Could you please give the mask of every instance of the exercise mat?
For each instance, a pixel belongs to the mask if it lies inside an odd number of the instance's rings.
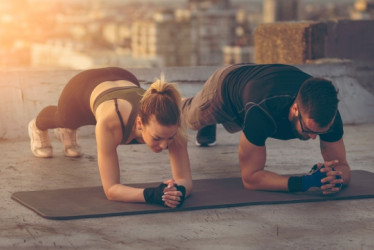
[[[374,198],[374,173],[360,170],[353,170],[352,174],[350,186],[333,195],[323,195],[318,191],[310,191],[303,193],[295,193],[246,190],[243,186],[240,178],[209,179],[193,180],[194,187],[192,195],[186,200],[182,207],[176,209],[172,209],[156,205],[152,205],[144,203],[127,203],[111,201],[107,200],[101,186],[97,187],[74,188],[53,190],[29,191],[24,191],[13,193],[12,198],[41,216],[50,219],[60,220],[99,217],[153,213],[182,211],[215,208],[223,208],[240,206],[293,203],[314,202],[332,200]],[[146,183],[144,184],[131,184],[128,186],[141,187],[157,186],[160,183]]]

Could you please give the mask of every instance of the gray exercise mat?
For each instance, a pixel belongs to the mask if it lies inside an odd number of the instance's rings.
[[[242,206],[272,204],[311,202],[335,200],[374,198],[374,173],[360,170],[352,171],[351,185],[335,195],[324,196],[319,191],[299,193],[256,191],[246,190],[243,186],[240,178],[211,179],[195,180],[194,185],[193,193],[185,202],[182,207],[176,209],[172,209],[160,206],[141,203],[127,203],[111,201],[107,200],[101,187],[76,188],[52,190],[30,191],[17,192],[12,194],[12,198],[41,216],[46,218],[59,220],[111,216],[128,215],[179,211]],[[145,184],[136,184],[130,185],[137,187],[157,186],[160,183],[147,183]]]

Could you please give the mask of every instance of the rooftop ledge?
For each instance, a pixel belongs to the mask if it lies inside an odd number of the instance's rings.
[[[23,139],[27,138],[27,125],[30,120],[35,117],[42,108],[48,105],[55,105],[63,88],[70,78],[82,70],[26,70],[18,69],[16,70],[0,70],[0,115],[1,119],[0,128],[0,140],[19,139]],[[327,78],[333,82],[339,90],[339,108],[344,124],[374,123],[374,95],[360,84],[356,76],[357,75],[356,68],[349,63],[323,63],[321,64],[310,64],[296,65],[297,67],[314,76]],[[145,89],[146,87],[163,73],[165,74],[167,81],[178,83],[179,88],[184,96],[192,96],[200,90],[203,84],[208,78],[219,66],[201,66],[199,67],[181,67],[159,68],[130,68],[128,70],[135,74]],[[93,133],[93,126],[87,126],[89,127],[80,129],[80,134],[86,134]]]

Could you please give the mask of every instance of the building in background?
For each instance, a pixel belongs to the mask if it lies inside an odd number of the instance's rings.
[[[223,63],[223,50],[224,46],[231,46],[235,45],[236,35],[235,37],[236,15],[236,10],[232,9],[229,0],[203,0],[199,1],[195,0],[189,0],[189,7],[191,14],[192,51],[192,57],[193,65],[218,65]]]
[[[298,20],[299,0],[263,0],[263,22],[266,23],[271,23],[279,21],[285,21]]]
[[[59,67],[80,69],[105,66],[134,67],[156,67],[214,65],[253,61],[254,31],[258,25],[264,22],[273,22],[293,20],[312,20],[369,19],[373,19],[373,0],[357,0],[354,5],[345,1],[311,1],[289,0],[238,1],[220,0],[154,1],[124,1],[94,0],[78,1],[56,0],[52,1],[40,0],[14,0],[12,1],[0,1],[0,67],[42,67],[55,68]]]
[[[191,65],[191,42],[191,24],[189,16],[189,13],[177,12],[171,9],[165,9],[154,13],[152,18],[148,20],[136,21],[132,26],[132,53],[134,58],[153,59],[159,59],[162,63],[163,66],[187,66]]]
[[[188,9],[190,9],[192,11],[197,11],[210,9],[214,8],[219,9],[227,9],[231,8],[231,5],[230,0],[188,0]]]
[[[217,65],[222,64],[223,58],[222,50],[224,46],[235,44],[235,19],[236,11],[230,8],[229,0],[207,0],[201,1],[191,0],[188,5],[188,9],[180,9],[174,10],[170,9],[156,12],[151,20],[136,21],[132,27],[132,48],[134,57],[139,58],[160,58],[164,62],[164,66],[186,66],[209,65]]]
[[[223,47],[223,64],[247,63],[254,62],[254,45],[253,30],[255,26],[253,26],[254,21],[251,15],[242,9],[236,12],[235,37],[235,42],[233,46],[227,45]]]
[[[92,68],[112,66],[125,67],[159,67],[163,66],[163,62],[161,62],[159,58],[133,58],[131,51],[119,48],[115,49],[88,49],[84,47],[84,44],[74,42],[70,40],[66,41],[56,40],[48,43],[36,44],[36,43],[31,46],[31,64],[33,67],[54,68],[88,69]]]
[[[366,20],[373,19],[374,15],[374,1],[372,0],[356,0],[354,4],[354,6],[350,14],[351,19],[356,20]]]
[[[223,63],[226,65],[230,64],[245,63],[253,63],[254,61],[254,47],[252,46],[225,46],[223,49]]]

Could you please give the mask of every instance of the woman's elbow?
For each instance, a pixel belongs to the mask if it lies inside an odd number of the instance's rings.
[[[115,201],[116,200],[115,195],[115,191],[114,193],[113,188],[104,188],[104,192],[106,196],[107,199],[111,201]]]
[[[184,187],[186,192],[185,197],[188,197],[191,193],[193,188],[193,184],[192,181],[186,181],[188,182],[183,182],[185,183],[179,185],[185,186]]]
[[[193,188],[193,184],[191,182],[190,186],[189,184],[187,188],[186,186],[186,197],[190,196],[191,193]]]
[[[253,190],[257,190],[258,188],[255,182],[255,181],[250,178],[242,178],[242,182],[244,187],[246,188],[244,189]]]

